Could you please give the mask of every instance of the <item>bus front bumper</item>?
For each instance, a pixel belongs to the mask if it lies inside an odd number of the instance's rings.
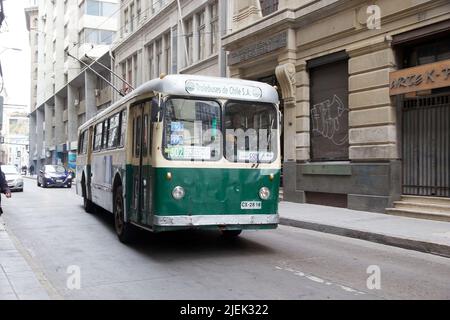
[[[193,215],[185,216],[187,215],[179,216],[153,216],[153,225],[159,227],[190,227],[213,226],[235,226],[233,227],[242,226],[250,226],[277,225],[279,222],[279,214],[258,214],[254,215],[246,214],[241,214],[237,215]]]

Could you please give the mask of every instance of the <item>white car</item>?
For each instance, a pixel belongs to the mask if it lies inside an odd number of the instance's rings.
[[[22,193],[24,185],[22,176],[19,173],[17,168],[13,165],[1,165],[1,170],[5,175],[6,180],[9,187],[11,191],[21,191]]]

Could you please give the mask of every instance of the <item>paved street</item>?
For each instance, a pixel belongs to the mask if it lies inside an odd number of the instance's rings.
[[[179,232],[155,235],[143,232],[137,244],[127,247],[118,241],[114,232],[112,215],[101,213],[94,215],[85,214],[82,208],[82,200],[75,193],[75,189],[40,189],[34,181],[26,179],[24,193],[14,193],[11,200],[2,199],[5,213],[3,217],[12,236],[19,241],[20,251],[25,253],[26,259],[51,298],[56,299],[407,299],[450,299],[450,259],[354,239],[283,226],[273,231],[244,232],[240,238],[234,241],[223,241],[216,232]],[[381,290],[368,290],[366,283],[368,276],[367,267],[377,265],[381,271]],[[81,289],[69,290],[66,284],[69,276],[67,272],[70,266],[78,266],[81,272]]]

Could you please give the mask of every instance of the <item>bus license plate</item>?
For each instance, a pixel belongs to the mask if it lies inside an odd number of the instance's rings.
[[[241,210],[254,210],[261,209],[262,205],[261,201],[242,201],[241,204]]]

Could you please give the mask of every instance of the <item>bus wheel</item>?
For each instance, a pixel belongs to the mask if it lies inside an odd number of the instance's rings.
[[[222,234],[223,237],[228,238],[235,238],[239,236],[242,232],[242,230],[221,230]]]
[[[85,197],[83,199],[83,205],[85,212],[90,213],[94,213],[95,211],[95,207],[94,203]]]
[[[124,216],[124,203],[122,193],[122,186],[118,186],[116,190],[114,197],[114,213],[115,229],[118,237],[121,242],[126,244],[134,241],[135,235],[135,231],[130,223],[126,222]]]

